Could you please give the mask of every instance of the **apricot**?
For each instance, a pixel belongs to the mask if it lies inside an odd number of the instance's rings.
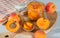
[[[54,3],[51,2],[47,3],[47,4],[45,8],[47,13],[53,14],[56,10],[56,7]]]
[[[30,22],[26,22],[25,24],[24,22],[23,29],[26,31],[28,31],[33,29],[33,24]]]
[[[6,29],[11,32],[17,32],[20,28],[20,24],[17,22],[12,21],[8,21],[6,24]]]
[[[19,16],[15,13],[11,13],[8,19],[8,21],[11,20],[18,22],[22,21],[21,20]]]
[[[40,18],[39,18],[36,23],[39,28],[44,30],[48,29],[50,25],[50,21],[48,19]]]
[[[37,13],[31,12],[33,13],[28,12],[28,18],[31,20],[36,20],[40,17],[39,16]]]
[[[39,13],[42,11],[44,11],[45,7],[42,3],[38,2],[32,2],[28,4],[28,13],[30,11],[34,12]]]
[[[34,38],[46,38],[46,33],[40,30],[36,31],[34,34]]]
[[[19,21],[20,23],[20,17],[15,13],[11,13],[8,19],[8,22],[6,24],[6,29],[11,32],[17,32],[19,30],[20,26]]]
[[[39,17],[40,13],[45,13],[43,12],[45,7],[44,6],[42,3],[38,2],[32,2],[28,4],[28,17],[32,20],[37,20]]]

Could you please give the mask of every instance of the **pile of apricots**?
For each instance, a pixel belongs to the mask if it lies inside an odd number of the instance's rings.
[[[20,14],[12,13],[11,13],[6,24],[6,28],[8,31],[16,33],[16,32],[22,28],[24,31],[32,31],[36,29],[36,27],[42,30],[45,30],[49,28],[50,26],[50,20],[47,18],[45,18],[44,13],[53,14],[56,12],[56,7],[54,3],[50,2],[47,3],[46,6],[42,3],[40,2],[30,2],[27,7],[27,11],[26,14],[27,12],[26,17],[28,17],[29,21],[26,21],[20,18],[24,18],[18,15]],[[39,31],[36,31],[34,36],[36,36],[33,38],[46,38],[46,34],[42,31],[38,30]],[[23,22],[22,23],[22,21],[23,21]]]

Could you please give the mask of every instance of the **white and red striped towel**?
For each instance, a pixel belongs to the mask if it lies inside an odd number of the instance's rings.
[[[16,10],[15,7],[15,6],[20,4],[24,4],[32,0],[0,0],[0,19],[1,19],[6,16],[6,15],[11,13],[12,12]]]

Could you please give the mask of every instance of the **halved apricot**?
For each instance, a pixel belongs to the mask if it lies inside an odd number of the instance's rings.
[[[8,22],[6,24],[6,29],[10,31],[11,32],[17,32],[18,29],[19,31],[20,26],[19,22],[21,21],[19,16],[15,13],[11,13],[8,19]]]
[[[6,29],[11,32],[17,32],[19,29],[20,28],[20,24],[17,22],[12,21],[8,21],[6,25]]]
[[[26,31],[32,31],[33,29],[33,24],[30,22],[26,22],[25,24],[24,22],[23,29]]]
[[[40,18],[39,18],[36,23],[39,28],[44,30],[48,29],[50,25],[50,21],[48,19]]]

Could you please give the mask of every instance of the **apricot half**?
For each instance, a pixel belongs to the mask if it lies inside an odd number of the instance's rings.
[[[33,24],[30,22],[26,22],[25,24],[24,22],[23,29],[26,31],[31,31],[33,28]]]
[[[18,22],[10,21],[8,23],[7,21],[6,28],[7,30],[11,32],[17,32],[19,30],[20,26],[20,24]]]
[[[19,22],[20,24],[20,17],[15,13],[11,13],[8,19],[8,22],[6,24],[6,29],[11,32],[17,32],[18,29],[19,31],[20,26]]]
[[[49,28],[50,24],[50,21],[48,20],[49,19],[39,18],[36,23],[37,23],[37,26],[41,29],[45,30]]]

